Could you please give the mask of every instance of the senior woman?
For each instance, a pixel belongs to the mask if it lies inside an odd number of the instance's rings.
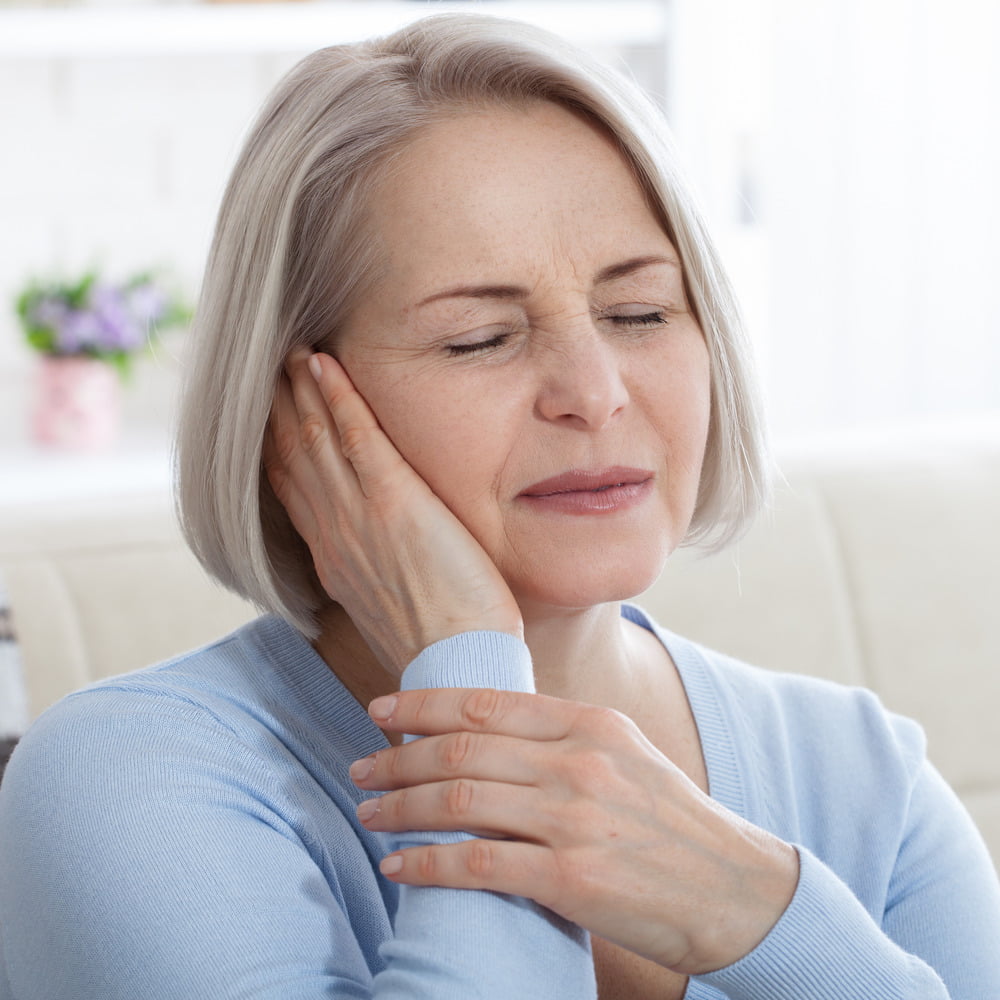
[[[700,998],[984,998],[1000,989],[1000,908],[995,873],[969,818],[924,758],[921,732],[860,691],[756,671],[665,632],[626,600],[645,590],[680,543],[724,544],[758,508],[765,478],[755,398],[729,289],[663,140],[664,127],[640,95],[549,36],[492,19],[451,16],[424,21],[384,40],[316,52],[280,85],[251,133],[224,200],[204,290],[179,446],[182,515],[192,546],[213,575],[270,613],[212,646],[74,695],[41,718],[15,755],[2,791],[3,1000],[157,997]]]

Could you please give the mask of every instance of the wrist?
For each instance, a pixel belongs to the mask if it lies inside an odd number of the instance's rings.
[[[444,687],[476,687],[529,692],[534,692],[533,668],[528,648],[520,638],[507,632],[493,629],[477,629],[459,633],[438,641],[425,648],[409,663],[403,673],[401,686],[403,690]]]
[[[800,871],[799,854],[793,846],[764,831],[746,824],[743,859],[732,868],[730,888],[726,891],[720,911],[710,909],[710,926],[706,927],[699,943],[692,948],[686,960],[672,969],[689,975],[702,975],[718,971],[740,962],[758,948],[781,919],[794,897],[798,884]]]

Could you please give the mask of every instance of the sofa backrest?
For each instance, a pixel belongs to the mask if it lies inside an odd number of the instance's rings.
[[[210,580],[187,548],[176,524],[169,496],[133,496],[111,506],[95,501],[75,506],[70,514],[62,504],[4,511],[0,529],[0,574],[10,602],[12,626],[23,661],[29,713],[32,719],[65,694],[97,679],[123,673],[204,644],[245,622],[256,614],[251,607]]]
[[[811,674],[875,690],[890,709],[919,720],[928,735],[928,755],[964,800],[1000,863],[1000,634],[995,623],[1000,611],[1000,433],[882,440],[857,448],[857,442],[811,454],[786,454],[781,464],[786,479],[777,485],[773,508],[736,547],[708,558],[682,549],[672,557],[662,578],[640,601],[666,627],[729,654],[770,669]]]

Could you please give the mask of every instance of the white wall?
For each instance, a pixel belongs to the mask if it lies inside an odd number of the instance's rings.
[[[118,275],[159,263],[174,271],[190,293],[196,287],[222,187],[243,130],[272,82],[297,55],[176,55],[7,57],[0,61],[0,118],[6,152],[0,172],[0,210],[4,234],[0,250],[0,296],[6,304],[15,286],[32,274],[75,273],[95,263]],[[5,312],[0,340],[0,365],[21,360],[12,317]]]
[[[1000,238],[1000,3],[982,0],[679,0],[676,126],[748,304],[768,391],[772,421],[779,436],[893,422],[962,418],[1000,409]],[[740,221],[739,186],[752,190],[756,225]]]

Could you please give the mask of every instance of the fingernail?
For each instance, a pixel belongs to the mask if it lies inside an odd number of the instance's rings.
[[[396,874],[402,870],[403,864],[403,859],[401,855],[395,854],[386,857],[380,864],[380,870],[383,874],[388,875]]]
[[[373,719],[386,720],[390,718],[398,702],[398,696],[394,695],[379,696],[371,702],[368,709],[370,715]]]
[[[349,769],[349,774],[353,781],[357,782],[365,780],[373,771],[375,764],[375,756],[373,755],[368,757],[360,759],[352,763]]]
[[[365,822],[371,819],[379,812],[380,807],[378,798],[371,798],[360,803],[356,810],[356,815],[361,822]]]
[[[317,355],[313,353],[308,360],[308,368],[310,372],[317,381],[322,377],[322,366]]]

